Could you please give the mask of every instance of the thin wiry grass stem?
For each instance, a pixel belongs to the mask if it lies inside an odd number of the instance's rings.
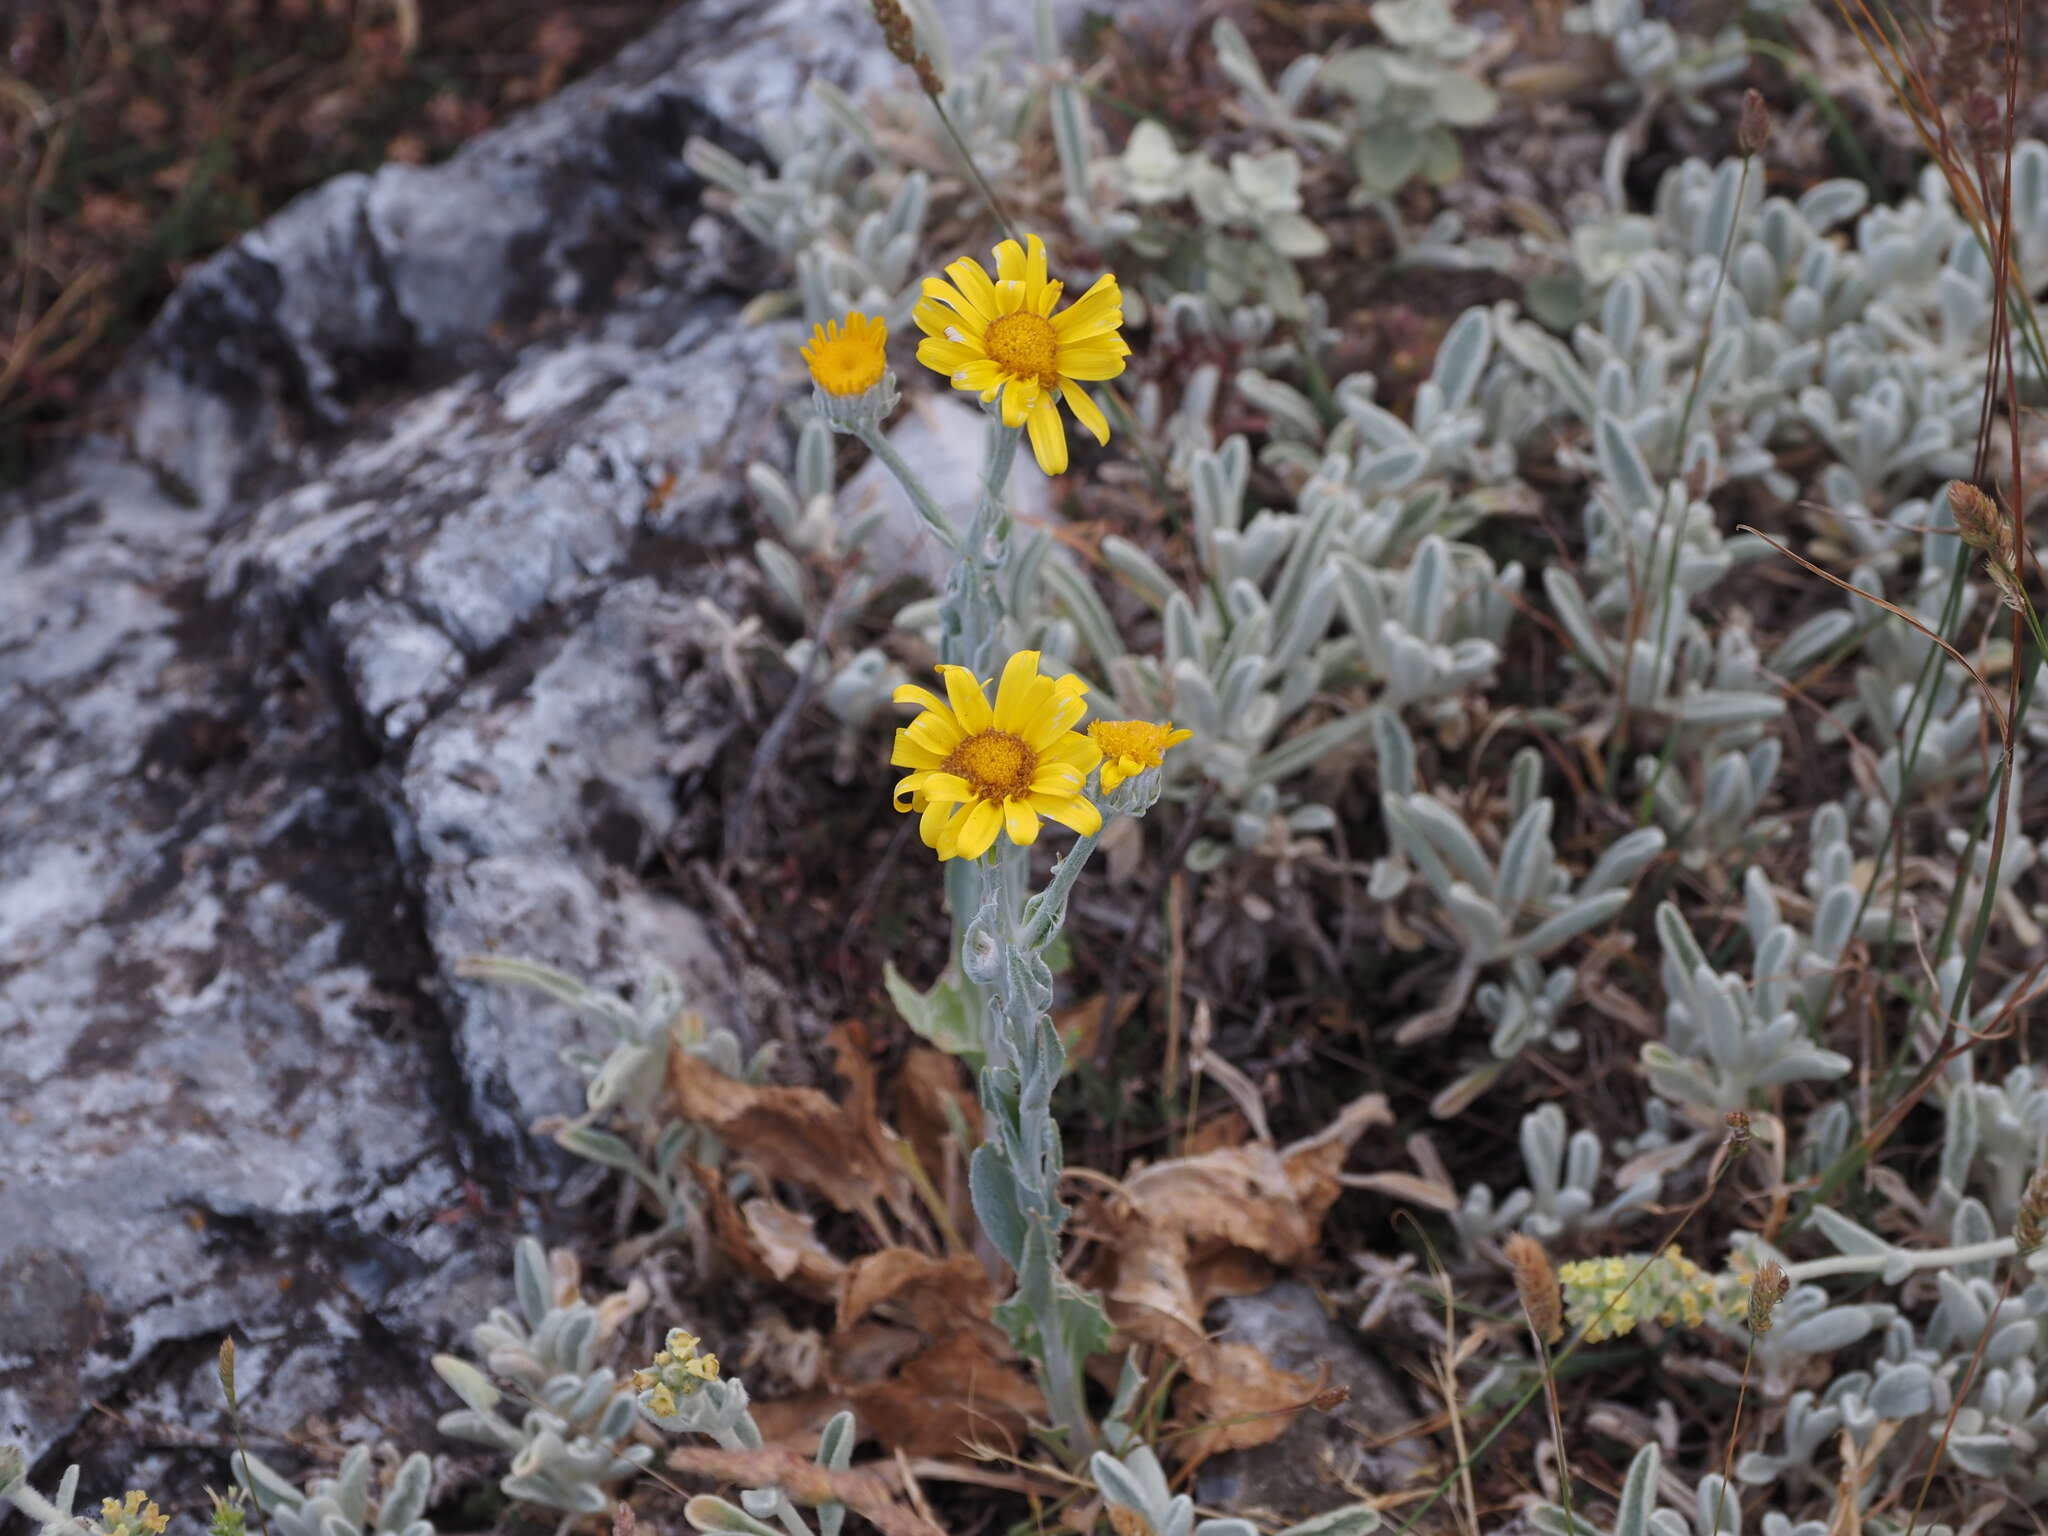
[[[1607,1317],[1664,1252],[1674,1244],[1685,1229],[1713,1197],[1731,1160],[1726,1143],[1718,1152],[1705,1189],[1656,1246],[1649,1257],[1609,1299],[1598,1314],[1579,1329],[1566,1346],[1551,1360],[1550,1374],[1570,1360],[1587,1341],[1587,1334]],[[1467,1476],[1479,1456],[1483,1455],[1544,1389],[1544,1378],[1540,1377],[1513,1402],[1499,1420],[1467,1455],[1461,1452],[1458,1465],[1442,1479],[1391,1536],[1408,1536],[1456,1480]],[[1454,1422],[1454,1441],[1463,1444]],[[1453,1410],[1454,1421],[1462,1417]]]

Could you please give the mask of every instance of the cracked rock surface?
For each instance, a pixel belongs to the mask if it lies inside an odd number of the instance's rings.
[[[459,979],[456,963],[479,950],[528,955],[618,986],[654,956],[715,1016],[741,986],[715,926],[649,872],[739,720],[718,652],[748,590],[743,465],[787,456],[777,408],[796,384],[791,328],[731,324],[771,265],[706,216],[680,153],[693,132],[747,152],[746,125],[793,106],[814,71],[857,93],[894,77],[871,19],[857,0],[693,0],[608,67],[439,166],[344,176],[312,192],[189,276],[115,382],[109,428],[0,507],[0,1439],[22,1442],[45,1485],[66,1458],[86,1460],[88,1489],[223,1481],[226,1435],[212,1363],[222,1334],[238,1334],[244,1411],[258,1430],[296,1432],[310,1422],[429,1447],[442,1398],[425,1361],[506,1294],[510,1240],[523,1230],[568,1231],[551,1202],[565,1170],[531,1122],[576,1106],[564,1010]]]

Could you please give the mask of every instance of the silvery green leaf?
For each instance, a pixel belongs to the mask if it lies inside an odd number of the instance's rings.
[[[300,1490],[281,1474],[259,1458],[238,1450],[230,1456],[231,1465],[240,1483],[260,1507],[273,1513],[298,1509],[306,1500]],[[68,1508],[71,1500],[60,1489],[59,1508]],[[75,1487],[75,1475],[69,1478],[70,1485]]]
[[[1109,535],[1103,540],[1102,553],[1109,567],[1155,608],[1163,608],[1179,588],[1144,550],[1117,535]]]
[[[1155,1500],[1154,1491],[1138,1470],[1103,1452],[1096,1452],[1090,1460],[1090,1472],[1102,1494],[1113,1503],[1151,1519],[1166,1501],[1164,1488],[1157,1490],[1162,1496]],[[1148,1454],[1146,1447],[1140,1446],[1129,1454],[1134,1462],[1141,1454]]]
[[[424,1511],[431,1487],[432,1475],[431,1461],[424,1453],[415,1452],[408,1456],[401,1465],[380,1505],[375,1529],[380,1532],[397,1533],[405,1531]]]
[[[802,503],[783,475],[771,465],[756,461],[747,467],[745,477],[762,511],[767,514],[779,533],[786,537],[794,534],[802,513]]]
[[[782,1496],[778,1490],[767,1488],[742,1489],[740,1499],[742,1508],[749,1514],[758,1517],[772,1516],[780,1505]]]
[[[1741,1536],[1743,1513],[1739,1491],[1715,1471],[1702,1477],[1696,1491],[1695,1507],[1696,1511],[1695,1528],[1685,1536]]]
[[[1934,1406],[1933,1382],[1927,1366],[1915,1360],[1881,1369],[1867,1400],[1871,1408],[1881,1419],[1904,1420],[1931,1412]]]
[[[1782,716],[1787,706],[1782,698],[1758,693],[1717,690],[1702,690],[1689,694],[1680,701],[1675,712],[1678,718],[1691,725],[1722,727],[1762,723]]]
[[[1808,189],[1797,201],[1798,212],[1814,230],[1824,232],[1860,213],[1869,202],[1869,190],[1861,181],[1845,178],[1838,178],[1820,182]]]
[[[742,1509],[721,1498],[711,1495],[697,1495],[688,1500],[684,1512],[686,1520],[700,1533],[730,1533],[734,1536],[788,1536],[776,1527],[768,1525]]]
[[[1330,248],[1330,240],[1323,230],[1307,216],[1299,212],[1280,212],[1267,219],[1262,226],[1262,231],[1269,244],[1282,255],[1297,260],[1311,259],[1326,254]]]
[[[432,1358],[433,1369],[461,1399],[479,1414],[489,1414],[501,1400],[502,1393],[483,1373],[470,1363],[452,1355],[438,1354]]]
[[[1512,947],[1509,953],[1539,959],[1543,958],[1576,936],[1611,919],[1627,903],[1627,893],[1623,891],[1607,891],[1586,899],[1578,900],[1521,937]]]
[[[551,1309],[552,1284],[545,1250],[535,1238],[527,1236],[521,1238],[515,1248],[515,1290],[521,1310],[529,1328],[538,1329],[546,1319]]]
[[[1466,884],[1455,881],[1444,894],[1443,899],[1453,923],[1465,936],[1468,952],[1483,959],[1490,959],[1501,952],[1508,935],[1508,921],[1500,909]]]
[[[1252,767],[1247,777],[1252,784],[1278,783],[1320,761],[1338,748],[1364,734],[1370,723],[1370,712],[1362,710],[1326,722],[1285,741],[1259,758]]]
[[[1993,1480],[2003,1478],[2011,1468],[2014,1454],[2014,1445],[1999,1435],[1951,1434],[1947,1441],[1948,1457],[1959,1467],[1972,1476]]]
[[[1553,609],[1580,656],[1604,678],[1612,679],[1612,664],[1609,658],[1607,643],[1594,621],[1574,577],[1558,565],[1546,565],[1543,571],[1543,583]]]
[[[1554,806],[1547,797],[1530,804],[1517,820],[1504,841],[1493,889],[1493,898],[1498,907],[1509,914],[1517,913],[1537,892],[1532,884],[1542,867],[1537,856],[1538,843],[1549,845]]]
[[[1207,649],[1193,607],[1184,594],[1176,590],[1168,601],[1164,613],[1163,631],[1166,657],[1170,671],[1185,666],[1199,668],[1207,663]]]
[[[1816,1048],[1801,1048],[1785,1052],[1753,1078],[1754,1086],[1761,1088],[1774,1087],[1800,1081],[1827,1081],[1847,1075],[1855,1065],[1849,1058],[1831,1050]]]
[[[975,1149],[970,1160],[970,1190],[973,1207],[982,1226],[999,1253],[1015,1268],[1022,1256],[1026,1234],[1025,1219],[1018,1205],[1015,1175],[994,1146],[985,1143]]]
[[[808,505],[820,498],[830,498],[834,484],[833,463],[834,457],[833,434],[821,418],[814,415],[807,419],[798,437],[795,471],[795,490],[802,503]]]
[[[554,1138],[564,1149],[595,1162],[626,1172],[638,1174],[644,1173],[642,1162],[632,1146],[617,1136],[588,1126],[573,1123],[560,1127]]]
[[[1260,1536],[1258,1529],[1252,1522],[1236,1517],[1202,1519],[1194,1528],[1194,1536]]]
[[[1878,1318],[1868,1307],[1838,1305],[1785,1327],[1776,1337],[1776,1348],[1792,1354],[1826,1354],[1842,1349],[1864,1337],[1878,1325]]]
[[[1613,416],[1603,413],[1596,423],[1596,450],[1601,472],[1614,486],[1626,510],[1655,509],[1661,500],[1640,449],[1631,433]]]
[[[359,1443],[350,1449],[341,1462],[337,1477],[329,1493],[349,1525],[348,1536],[357,1536],[357,1530],[368,1520],[371,1467],[369,1446]]]
[[[1642,869],[1664,849],[1666,838],[1661,828],[1645,827],[1627,834],[1610,845],[1577,888],[1576,895],[1583,899],[1610,891],[1625,889]]]
[[[1447,410],[1458,411],[1467,406],[1477,388],[1491,351],[1492,331],[1488,310],[1476,306],[1463,312],[1445,335],[1432,369],[1431,379],[1441,388]]]
[[[1405,809],[1411,822],[1445,860],[1457,879],[1477,890],[1491,888],[1494,878],[1493,868],[1477,839],[1462,817],[1431,795],[1419,794],[1408,798]]]
[[[1366,1504],[1354,1504],[1321,1514],[1286,1528],[1279,1536],[1369,1536],[1383,1524],[1383,1517],[1380,1511]]]
[[[1633,1458],[1624,1482],[1618,1505],[1614,1536],[1650,1536],[1649,1518],[1656,1505],[1658,1477],[1662,1460],[1656,1442],[1649,1441]]]
[[[1062,554],[1049,554],[1039,568],[1041,579],[1057,607],[1071,620],[1091,654],[1097,668],[1107,672],[1127,650],[1107,609],[1084,574],[1073,566]]]

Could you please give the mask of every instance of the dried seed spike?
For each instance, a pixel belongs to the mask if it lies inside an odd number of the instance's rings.
[[[1503,1251],[1512,1270],[1520,1301],[1531,1329],[1546,1343],[1555,1342],[1562,1332],[1563,1303],[1559,1279],[1543,1245],[1524,1233],[1514,1232],[1503,1241]]]
[[[636,1536],[637,1528],[637,1517],[632,1507],[628,1503],[620,1502],[614,1506],[612,1525],[613,1536]]]
[[[1750,1116],[1743,1110],[1730,1110],[1723,1118],[1729,1134],[1728,1147],[1731,1155],[1740,1155],[1749,1149],[1753,1140]]]
[[[1983,490],[1964,481],[1952,479],[1946,487],[1946,495],[1958,534],[1967,545],[1977,549],[1992,550],[2002,548],[2004,541],[2005,521],[1996,504]]]
[[[2021,1196],[2014,1227],[2016,1247],[2020,1257],[2029,1254],[2048,1243],[2048,1163],[2044,1163],[2031,1176]]]
[[[1748,1307],[1748,1320],[1752,1334],[1768,1333],[1773,1325],[1775,1309],[1790,1288],[1789,1275],[1775,1260],[1765,1262],[1755,1275],[1751,1286]]]
[[[235,1373],[236,1351],[231,1335],[223,1337],[218,1354],[218,1375],[229,1404],[234,1404],[236,1396]]]
[[[1737,141],[1741,154],[1746,158],[1762,153],[1769,143],[1773,129],[1772,116],[1760,92],[1752,87],[1745,92],[1738,123]]]

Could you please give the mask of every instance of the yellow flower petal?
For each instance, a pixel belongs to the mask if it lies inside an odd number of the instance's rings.
[[[1031,650],[1015,652],[1005,664],[1000,677],[993,714],[994,728],[999,731],[1021,735],[1027,727],[1034,683],[1039,679],[1040,652]]]
[[[982,687],[967,668],[955,665],[941,665],[939,670],[944,680],[953,713],[964,732],[969,735],[990,730],[993,725],[993,713]]]
[[[997,803],[985,800],[975,803],[964,815],[956,843],[956,856],[973,859],[981,857],[992,845],[1003,825],[1004,815]]]
[[[1005,829],[1011,842],[1019,846],[1029,846],[1035,842],[1040,828],[1039,818],[1026,801],[1012,799],[1003,803]]]
[[[1080,424],[1093,435],[1100,444],[1106,445],[1110,435],[1108,422],[1102,411],[1085,390],[1063,378],[1061,396]]]
[[[984,320],[992,320],[996,316],[994,284],[979,263],[969,258],[963,257],[947,265],[945,271],[961,294],[975,309]]]
[[[1012,377],[1004,385],[1002,401],[1002,419],[1006,427],[1014,428],[1024,425],[1039,398],[1041,392],[1037,381]]]
[[[1034,454],[1042,471],[1049,475],[1062,475],[1068,467],[1068,451],[1064,427],[1052,396],[1040,393],[1028,416],[1029,435]],[[1005,413],[1007,421],[1008,401],[1006,396]]]
[[[1100,831],[1102,822],[1100,813],[1092,802],[1081,796],[1040,795],[1035,793],[1029,798],[1031,807],[1042,815],[1084,835],[1092,835]]]

